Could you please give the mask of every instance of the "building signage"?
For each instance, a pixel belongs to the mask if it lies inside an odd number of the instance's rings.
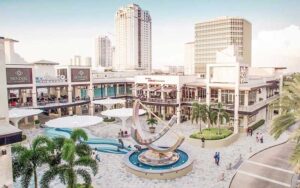
[[[6,68],[6,73],[7,83],[8,85],[21,84],[32,84],[32,68]]]
[[[71,69],[71,81],[74,82],[89,82],[90,80],[90,69]]]
[[[149,77],[144,78],[149,82],[165,82],[165,80],[156,80]]]

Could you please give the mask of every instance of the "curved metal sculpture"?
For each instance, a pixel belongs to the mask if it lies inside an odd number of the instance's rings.
[[[167,153],[176,150],[183,142],[185,138],[184,136],[176,132],[175,132],[171,129],[174,124],[176,123],[177,118],[174,114],[168,123],[166,123],[160,118],[151,111],[148,107],[141,103],[139,99],[138,99],[134,102],[133,109],[133,123],[131,129],[131,133],[132,137],[138,144],[143,145],[144,145],[149,148],[149,149],[159,153]],[[142,130],[142,128],[140,124],[139,116],[139,112],[140,106],[141,106],[146,109],[148,113],[149,113],[158,119],[161,123],[165,125],[160,132],[149,138],[145,138],[145,136]],[[176,143],[171,146],[166,148],[164,146],[163,148],[155,145],[153,143],[158,140],[163,136],[170,130],[177,136],[177,140]]]

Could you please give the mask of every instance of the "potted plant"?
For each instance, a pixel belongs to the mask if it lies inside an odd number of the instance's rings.
[[[147,124],[149,125],[149,129],[150,133],[155,133],[155,132],[156,127],[154,126],[158,124],[156,123],[158,123],[156,119],[151,117],[152,118],[147,119]]]
[[[38,120],[34,120],[34,125],[39,126],[40,125],[40,121]]]

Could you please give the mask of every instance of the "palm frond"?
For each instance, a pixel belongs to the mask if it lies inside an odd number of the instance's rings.
[[[67,161],[69,161],[69,162],[74,160],[75,156],[75,144],[73,140],[71,139],[66,139],[63,146],[62,151],[62,158]]]
[[[98,170],[98,166],[96,161],[93,159],[89,157],[85,156],[86,157],[81,157],[74,162],[74,165],[80,166],[89,167],[92,169],[94,175],[97,174]]]
[[[80,139],[84,140],[84,141],[88,140],[88,137],[86,133],[83,129],[74,129],[72,132],[70,137],[74,142],[79,141],[80,141]]]
[[[28,188],[30,184],[31,179],[33,174],[33,169],[31,168],[27,168],[24,172],[23,176],[21,178],[20,182],[23,188]]]
[[[92,152],[92,150],[90,146],[88,144],[84,143],[78,143],[75,148],[76,153],[79,157],[86,156],[90,156]]]
[[[91,185],[92,182],[90,174],[85,170],[83,169],[77,169],[76,173],[77,171],[77,175],[78,174],[82,177],[87,187]]]
[[[275,139],[278,139],[283,132],[285,131],[296,122],[296,118],[294,117],[293,113],[286,113],[288,114],[283,114],[275,118],[274,119],[272,125],[271,131],[271,135],[273,135]]]

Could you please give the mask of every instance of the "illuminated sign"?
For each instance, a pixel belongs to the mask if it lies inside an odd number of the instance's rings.
[[[6,68],[6,73],[7,83],[8,85],[21,84],[32,84],[32,69],[30,68]]]
[[[74,82],[89,82],[90,80],[90,69],[71,69],[71,81]]]

